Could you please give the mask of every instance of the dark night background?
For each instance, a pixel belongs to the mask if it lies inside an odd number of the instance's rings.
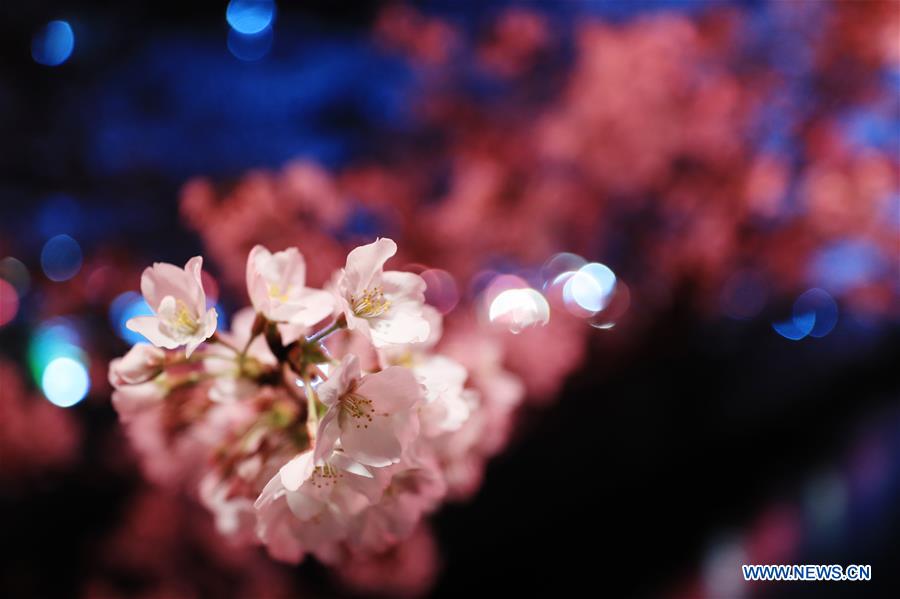
[[[816,510],[818,485],[840,480],[845,507],[827,536],[804,535],[789,563],[872,564],[871,583],[771,583],[755,586],[752,595],[779,597],[897,596],[900,584],[900,382],[900,328],[895,314],[872,319],[843,316],[831,335],[798,343],[774,334],[770,323],[790,311],[790,297],[769,303],[758,318],[744,322],[699,310],[694,300],[700,291],[686,280],[673,295],[674,300],[645,323],[640,340],[627,341],[625,329],[589,336],[587,358],[562,387],[557,404],[527,408],[508,449],[490,463],[482,488],[471,502],[445,506],[433,519],[445,567],[432,596],[455,597],[469,593],[525,595],[697,596],[730,538],[753,531],[765,514],[791,514],[802,521]],[[39,2],[7,5],[0,24],[0,252],[16,256],[37,273],[42,243],[64,225],[78,238],[86,256],[95,251],[128,253],[140,265],[155,260],[178,261],[203,250],[199,239],[179,222],[178,191],[188,178],[201,174],[226,183],[252,167],[276,168],[296,156],[307,156],[336,169],[362,156],[389,154],[379,140],[392,136],[421,143],[406,104],[416,81],[399,58],[371,53],[365,39],[379,13],[380,3],[280,2],[275,42],[264,61],[243,63],[228,53],[223,3],[120,2]],[[121,518],[125,501],[142,484],[136,469],[99,466],[111,460],[105,435],[118,424],[108,403],[94,401],[76,408],[84,429],[83,453],[67,472],[27,476],[27,483],[3,483],[0,493],[0,594],[10,597],[79,597],[99,543]],[[536,4],[561,21],[582,19],[585,12],[620,23],[655,10],[701,13],[707,4],[675,1]],[[75,57],[60,69],[37,66],[28,51],[35,31],[51,19],[68,19],[77,33]],[[427,3],[421,10],[455,20],[466,31],[479,32],[505,3]],[[31,324],[44,317],[39,308],[23,302],[18,320],[0,330],[3,358],[23,362]],[[323,567],[307,562],[295,570],[313,596],[338,594]],[[764,24],[770,4],[744,1],[732,4]],[[111,331],[99,347],[113,355],[124,347]],[[87,317],[93,327],[108,326],[101,314]],[[886,135],[897,143],[895,123]]]

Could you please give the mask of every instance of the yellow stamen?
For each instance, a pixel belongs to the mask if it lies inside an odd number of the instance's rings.
[[[350,296],[350,302],[353,312],[358,316],[366,318],[374,318],[382,315],[390,309],[391,302],[385,298],[381,287],[376,287],[371,290],[365,289],[360,297]]]
[[[282,291],[279,285],[275,283],[268,283],[268,294],[271,298],[276,299],[282,302],[287,302],[289,298],[288,293],[290,292],[291,286],[289,285]]]
[[[178,300],[176,306],[176,313],[172,325],[176,330],[185,335],[190,335],[194,334],[199,330],[200,324],[198,320],[192,315],[187,306],[182,300]]]

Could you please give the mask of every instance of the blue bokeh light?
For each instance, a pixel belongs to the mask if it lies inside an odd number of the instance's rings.
[[[838,241],[821,248],[810,263],[810,278],[816,283],[836,294],[841,294],[870,283],[880,277],[886,269],[886,260],[878,247],[869,240],[857,238],[851,238]]]
[[[791,318],[785,320],[772,323],[772,327],[779,335],[790,340],[798,341],[808,336],[815,326],[816,318],[815,312],[808,312],[806,313],[796,314]]]
[[[226,10],[226,19],[232,29],[241,34],[257,34],[268,28],[273,22],[275,15],[275,3],[271,0],[231,0]]]
[[[62,234],[53,237],[46,242],[41,253],[41,265],[44,272],[49,279],[56,282],[65,281],[72,278],[80,271],[82,263],[82,252],[78,242],[68,235]]]
[[[217,314],[217,329],[225,330],[229,330],[230,326],[230,322],[229,317],[221,303],[217,303],[214,307],[215,307]]]
[[[253,34],[244,34],[232,29],[228,32],[227,46],[232,55],[242,61],[249,62],[260,60],[268,54],[273,44],[273,32],[271,28],[266,28],[260,32]]]
[[[792,318],[772,323],[773,329],[782,336],[788,339],[798,341],[808,336],[818,338],[826,337],[834,328],[838,319],[838,306],[835,300],[825,290],[818,288],[812,288],[800,295],[794,303],[793,308]]]
[[[66,233],[78,235],[82,225],[82,210],[76,200],[69,196],[60,194],[48,197],[40,207],[35,219],[38,231],[41,235],[47,238]]]
[[[748,320],[758,315],[765,305],[768,295],[766,280],[757,272],[746,270],[742,270],[731,275],[723,287],[720,297],[720,304],[724,313],[733,319]]]
[[[57,66],[63,64],[70,56],[74,48],[74,33],[70,25],[65,21],[56,20],[50,22],[35,34],[32,40],[31,51],[33,59],[38,63],[47,66]]]
[[[802,293],[795,302],[793,310],[795,319],[810,313],[815,315],[814,324],[808,334],[812,337],[821,338],[829,334],[834,328],[838,319],[838,306],[834,299],[825,290],[814,288]]]
[[[81,401],[87,394],[90,388],[90,380],[86,368],[81,362],[69,357],[59,357],[50,362],[45,369],[41,378],[41,387],[46,398],[52,403],[60,407],[70,407]]]
[[[110,323],[120,338],[130,344],[147,341],[144,336],[125,327],[128,320],[137,316],[148,316],[153,314],[152,310],[140,294],[132,291],[128,291],[117,296],[110,305]]]

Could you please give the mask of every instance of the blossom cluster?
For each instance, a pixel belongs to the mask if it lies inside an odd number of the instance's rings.
[[[208,305],[201,274],[202,257],[194,257],[183,268],[160,262],[144,270],[140,290],[154,314],[132,318],[127,326],[147,338],[109,365],[114,405],[151,478],[190,486],[213,513],[218,530],[238,544],[263,543],[274,558],[294,563],[310,554],[329,564],[382,554],[420,531],[420,521],[449,497],[465,496],[477,484],[483,460],[493,451],[523,393],[523,386],[473,340],[469,347],[455,349],[477,356],[478,372],[472,372],[451,356],[436,351],[442,332],[442,315],[424,301],[426,284],[418,274],[383,269],[398,248],[391,239],[383,238],[353,249],[322,290],[307,286],[305,257],[294,247],[273,253],[259,244],[250,251],[246,265],[246,285],[252,306],[235,314],[230,332],[217,330],[218,313]]]

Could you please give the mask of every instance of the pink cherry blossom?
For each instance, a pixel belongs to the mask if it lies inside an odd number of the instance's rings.
[[[464,366],[445,356],[435,355],[426,358],[419,363],[412,366],[413,372],[425,388],[425,399],[419,411],[423,434],[434,436],[442,433],[459,429],[470,416],[470,401],[467,396],[472,391],[466,391],[464,387],[468,374]]]
[[[213,472],[209,472],[199,483],[199,495],[202,502],[214,515],[217,530],[232,542],[236,544],[252,544],[256,539],[255,529],[256,521],[253,500],[240,496],[232,496],[223,481]]]
[[[429,325],[429,336],[423,341],[404,344],[391,344],[377,349],[378,361],[382,366],[397,365],[407,365],[419,362],[439,341],[443,333],[443,315],[432,306],[427,304],[423,306],[422,315]]]
[[[134,419],[136,415],[159,406],[164,400],[169,390],[169,388],[165,374],[143,383],[120,385],[113,384],[116,388],[112,395],[112,403],[122,422],[127,423]],[[111,375],[116,364],[115,360],[111,366]]]
[[[379,475],[389,477],[389,482],[380,500],[356,515],[350,525],[350,543],[355,549],[377,553],[382,552],[410,536],[424,515],[434,510],[446,493],[447,487],[439,465],[434,456],[426,452],[417,452],[416,456],[409,456],[399,463],[379,471]]]
[[[273,370],[278,366],[278,362],[262,336],[257,336],[251,340],[256,313],[252,308],[244,308],[234,315],[230,332],[219,332],[219,337],[229,345],[216,344],[207,349],[203,360],[204,370],[215,377],[210,393],[210,399],[217,402],[228,402],[252,397],[259,388],[254,379],[264,372]],[[243,348],[247,350],[239,355],[230,347]]]
[[[327,380],[318,387],[318,397],[327,408],[317,431],[316,459],[321,460],[333,449],[338,441],[348,456],[368,466],[381,467],[398,462],[404,449],[418,432],[418,420],[415,407],[423,397],[422,387],[407,368],[389,367],[379,372],[363,376],[356,355],[347,355]]]
[[[397,252],[395,241],[385,238],[379,238],[373,243],[355,248],[348,255],[345,267],[338,277],[335,286],[341,308],[351,330],[358,330],[378,348],[393,344],[404,344],[425,341],[429,336],[429,325],[423,313],[425,282],[421,277],[413,273],[394,271],[383,271],[384,263]]]
[[[156,377],[162,370],[166,355],[164,351],[152,345],[144,343],[137,343],[121,358],[112,361],[110,365],[109,374],[110,383],[115,387],[146,382]]]
[[[142,273],[141,288],[144,298],[154,312],[154,316],[141,316],[130,319],[126,324],[129,329],[143,335],[156,346],[172,349],[185,345],[188,358],[198,346],[216,332],[217,314],[215,308],[206,309],[206,297],[201,280],[202,257],[198,256],[189,260],[183,270],[169,263],[156,263]]]
[[[337,560],[339,553],[338,543],[347,537],[349,519],[380,498],[383,490],[383,480],[367,468],[340,452],[332,453],[316,466],[312,450],[300,454],[283,466],[264,488],[255,504],[258,514],[257,535],[267,546],[274,558],[286,561],[298,562],[306,551],[326,562]]]
[[[257,245],[251,251],[247,260],[246,276],[247,288],[254,308],[269,320],[287,325],[282,331],[285,343],[289,343],[297,338],[312,326],[329,316],[334,311],[334,299],[329,292],[305,287],[306,269],[304,258],[296,247],[273,253],[261,245]]]

